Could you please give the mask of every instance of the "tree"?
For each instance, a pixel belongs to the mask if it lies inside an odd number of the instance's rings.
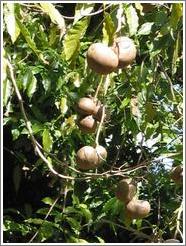
[[[161,242],[172,237],[182,242],[182,215],[183,205],[182,182],[173,172],[172,167],[177,168],[177,176],[181,178],[183,161],[182,155],[183,133],[183,84],[182,69],[183,63],[182,44],[183,38],[182,3],[163,3],[159,4],[121,3],[104,4],[97,3],[12,3],[3,3],[3,33],[4,37],[3,62],[4,158],[4,242],[79,243],[96,243]],[[111,46],[116,37],[126,36],[133,40],[137,49],[137,55],[135,61],[125,68],[116,70],[106,75],[98,74],[87,65],[87,51],[91,44],[98,42]],[[85,96],[101,102],[106,113],[106,119],[103,113],[94,133],[84,133],[78,126],[77,102]],[[136,188],[135,199],[145,200],[150,203],[151,209],[147,217],[134,219],[127,215],[127,205],[116,197],[117,184],[124,179],[133,183]],[[79,169],[77,163],[77,151],[84,146],[94,146],[102,145],[107,151],[106,159],[99,156],[104,162],[95,169],[83,170]]]

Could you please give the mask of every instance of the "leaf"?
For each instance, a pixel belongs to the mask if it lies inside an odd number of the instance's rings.
[[[53,199],[49,197],[46,197],[42,199],[42,203],[43,202],[48,205],[52,205],[54,202],[54,200]]]
[[[124,98],[122,102],[121,101],[120,109],[124,109],[129,103],[130,102],[130,98],[126,98],[128,97]]]
[[[43,220],[38,218],[30,218],[27,220],[24,221],[28,223],[32,223],[38,225],[39,225],[43,223]]]
[[[43,57],[42,53],[38,50],[36,45],[35,43],[31,37],[31,36],[28,30],[24,24],[22,23],[21,22],[17,16],[16,18],[16,22],[17,22],[21,32],[26,41],[29,46],[38,57],[40,59],[45,63],[47,62],[43,59]]]
[[[50,152],[52,148],[53,142],[52,136],[51,135],[48,129],[45,129],[43,132],[42,140],[43,144],[43,147],[45,151]]]
[[[81,211],[85,217],[87,222],[89,222],[91,220],[92,216],[92,215],[89,209],[88,209],[86,204],[79,204],[79,207]]]
[[[60,37],[61,35],[61,38],[64,34],[66,30],[65,22],[63,17],[60,13],[54,6],[52,3],[48,3],[44,2],[45,3],[40,3],[42,10],[50,16],[51,21],[55,24],[57,24],[59,28],[61,31]]]
[[[180,19],[183,14],[182,5],[182,3],[173,3],[172,5],[172,9],[170,18],[170,22],[169,22],[171,27],[175,30],[177,29],[177,26]]]
[[[16,21],[15,14],[15,4],[13,3],[6,3],[5,8],[4,15],[5,21],[7,28],[7,30],[11,38],[12,43],[14,43],[17,39],[20,33],[20,29]]]
[[[177,70],[177,62],[179,58],[180,43],[180,33],[178,32],[176,41],[173,54],[172,63],[172,74],[173,76],[176,72]]]
[[[106,202],[103,208],[103,212],[107,213],[108,212],[113,209],[113,207],[116,201],[116,200],[115,196],[114,198],[112,198]]]
[[[12,91],[12,84],[9,79],[7,79],[3,81],[3,106],[6,106],[11,95]]]
[[[129,28],[129,32],[130,36],[132,36],[136,34],[139,24],[138,20],[139,20],[137,13],[135,9],[132,5],[129,5],[125,10],[127,21]]]
[[[64,114],[67,112],[68,108],[67,104],[67,100],[66,97],[62,97],[64,98],[61,98],[60,107],[61,113]]]
[[[104,15],[104,20],[102,32],[103,32],[103,43],[105,43],[109,45],[111,45],[113,43],[113,39],[115,31],[115,26],[113,21],[109,13],[105,12]]]
[[[138,31],[137,35],[149,35],[151,31],[151,29],[154,23],[152,22],[147,22],[143,24]]]
[[[92,3],[76,3],[75,13],[74,17],[74,21],[73,24],[74,24],[80,19],[84,16],[82,15],[87,15],[91,13],[94,8],[94,5],[96,4]]]
[[[71,27],[68,32],[66,36],[65,35],[64,46],[64,50],[65,56],[67,61],[72,62],[70,61],[75,60],[77,55],[79,51],[80,45],[80,40],[84,35],[88,26],[89,20],[90,19],[86,17],[76,22],[76,24]]]
[[[31,78],[27,86],[27,94],[29,98],[31,98],[35,92],[37,88],[37,80],[33,74],[31,72]]]

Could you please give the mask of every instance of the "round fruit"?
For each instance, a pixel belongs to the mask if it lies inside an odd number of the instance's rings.
[[[102,146],[100,145],[95,148],[97,154],[98,160],[98,165],[102,163],[102,162],[106,160],[107,156],[107,152],[105,148]]]
[[[94,148],[90,146],[85,146],[78,150],[76,157],[76,160],[79,168],[83,170],[87,170],[92,168],[96,168],[98,163],[98,160],[95,148]]]
[[[92,99],[87,97],[84,97],[80,99],[77,104],[77,111],[82,115],[89,115],[93,114],[94,110],[95,112],[96,105]]]
[[[83,118],[82,118],[78,121],[78,125],[81,131],[85,133],[94,133],[96,129],[97,125],[97,121],[93,118],[94,117],[90,115],[88,116],[87,116]]]
[[[119,61],[118,68],[123,68],[127,66],[133,62],[136,56],[137,51],[133,41],[130,38],[126,37],[122,36],[124,37],[119,37],[114,40],[113,48],[118,55]]]
[[[93,117],[100,122],[102,118],[103,112],[103,105],[99,106],[101,105],[97,106],[96,105],[93,115]],[[104,114],[104,119],[106,116],[106,114]]]
[[[126,205],[125,212],[126,210],[126,215],[131,218],[134,219],[138,219],[146,217],[150,212],[150,205],[148,201],[141,200],[137,200],[133,199]]]
[[[173,169],[171,171],[170,176],[173,181],[177,184],[178,184],[182,183],[183,179],[183,170],[182,166],[175,166],[177,167],[173,167]]]
[[[168,239],[163,242],[165,243],[180,243],[180,241],[176,239]]]
[[[117,68],[118,64],[118,58],[114,51],[111,48],[104,44],[100,43],[93,43],[89,48],[87,52],[87,61],[88,65],[91,69],[97,73],[102,74],[108,74],[112,72]]]
[[[124,179],[120,181],[116,189],[116,195],[117,199],[118,199],[123,202],[126,203],[127,203],[132,200],[132,199],[135,195],[137,190],[135,185],[131,183],[129,183]]]

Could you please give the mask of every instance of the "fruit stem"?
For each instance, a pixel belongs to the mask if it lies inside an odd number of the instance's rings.
[[[94,97],[94,101],[96,101],[98,94],[102,84],[103,80],[103,78],[106,76],[102,75],[99,83],[96,90]]]
[[[96,142],[96,147],[99,146],[99,137],[101,130],[101,128],[103,124],[105,112],[105,106],[103,106],[102,110],[102,114],[101,121],[100,121],[98,129],[96,135],[95,144]]]

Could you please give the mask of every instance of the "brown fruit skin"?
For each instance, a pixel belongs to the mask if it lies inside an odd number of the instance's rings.
[[[177,184],[181,184],[183,181],[183,170],[182,166],[175,166],[177,167],[173,167],[170,174],[171,179]]]
[[[114,40],[114,43],[112,47],[116,54],[118,54],[119,61],[118,68],[124,68],[132,63],[136,57],[136,55],[137,51],[133,41],[130,38],[122,36],[123,37],[119,37]]]
[[[128,203],[127,204],[125,208],[125,211],[127,216],[132,219],[138,219],[146,217],[150,212],[150,205],[148,201],[138,200],[133,199]]]
[[[90,46],[87,52],[87,62],[89,67],[95,72],[99,74],[108,74],[112,72],[117,68],[118,64],[118,58],[114,51],[111,48],[104,44],[100,43],[95,43],[91,45]]]
[[[146,13],[150,12],[154,9],[155,5],[154,4],[146,3],[141,3],[141,4],[143,8],[143,12]]]
[[[81,115],[85,115],[84,116],[93,114],[94,110],[95,112],[96,105],[92,99],[87,97],[84,97],[80,99],[77,104],[76,108],[79,114],[80,113]]]
[[[103,111],[103,106],[102,105],[100,106],[96,106],[96,107],[93,113],[93,117],[100,122],[102,117]],[[106,115],[105,113],[104,116],[104,120],[106,116]]]
[[[85,146],[78,150],[78,151],[76,155],[76,159],[78,166],[79,169],[86,170],[90,169],[95,168],[97,167],[98,161],[97,155],[95,150],[96,149],[90,146]]]
[[[168,239],[163,242],[165,243],[180,243],[180,241],[176,239]]]
[[[87,133],[94,133],[96,130],[97,125],[97,121],[94,119],[92,115],[88,115],[90,116],[87,116],[83,118],[79,119],[78,124],[79,127],[82,132]]]
[[[95,148],[98,159],[98,165],[105,161],[107,157],[107,152],[105,148],[102,146],[100,145]]]
[[[132,199],[135,195],[137,191],[136,186],[134,184],[130,183],[129,183],[124,179],[122,180],[118,183],[118,187],[117,185],[115,196],[116,194],[117,199],[125,203],[127,203],[132,200]]]

